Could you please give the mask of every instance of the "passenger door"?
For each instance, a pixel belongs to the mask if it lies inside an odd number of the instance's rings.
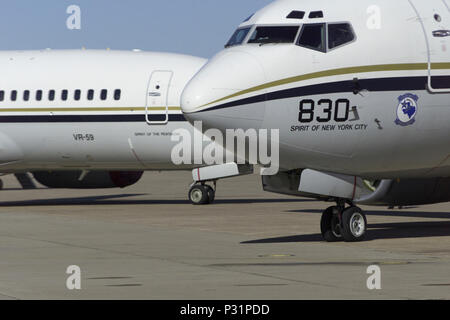
[[[147,89],[146,105],[145,110],[145,116],[146,122],[150,125],[163,125],[168,123],[169,119],[169,91],[173,76],[173,71],[167,70],[158,70],[153,72],[150,77]]]
[[[450,65],[450,5],[448,0],[410,0],[420,18],[425,34],[427,46],[428,60],[428,87],[431,92],[450,92],[450,76],[448,76]]]

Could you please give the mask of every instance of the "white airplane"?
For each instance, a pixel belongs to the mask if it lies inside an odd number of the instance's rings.
[[[3,174],[32,172],[37,181],[47,186],[57,188],[94,188],[125,187],[137,182],[145,170],[183,170],[196,168],[193,176],[195,181],[189,192],[189,199],[195,204],[210,204],[215,198],[215,189],[205,183],[219,178],[249,173],[250,168],[231,163],[210,167],[203,167],[205,163],[180,165],[175,165],[171,158],[172,149],[178,143],[170,139],[176,129],[185,129],[193,134],[194,129],[181,113],[180,96],[185,85],[207,61],[201,58],[172,54],[135,51],[87,50],[44,50],[40,51],[2,51],[0,57],[0,170]],[[18,176],[26,185],[30,185],[28,177]]]
[[[214,127],[224,131],[229,128],[279,129],[280,172],[275,176],[263,177],[263,187],[268,191],[313,197],[338,203],[323,212],[321,223],[322,236],[328,241],[355,241],[363,239],[366,233],[367,221],[364,212],[355,204],[392,205],[412,205],[450,201],[450,0],[342,0],[338,2],[327,0],[278,0],[262,9],[241,24],[222,52],[218,53],[188,84],[182,96],[182,109],[189,121],[203,121],[204,127]]]

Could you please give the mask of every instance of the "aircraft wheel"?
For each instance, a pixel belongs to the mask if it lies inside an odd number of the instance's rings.
[[[203,186],[207,189],[208,200],[208,204],[212,204],[214,202],[215,198],[215,191],[211,186],[207,185]]]
[[[358,207],[351,207],[344,210],[342,217],[342,235],[345,241],[350,242],[362,241],[366,235],[367,227],[367,220],[365,215],[362,210]]]
[[[0,190],[4,188],[2,187],[4,187],[3,180],[0,179]]]
[[[326,242],[334,242],[343,240],[342,236],[341,227],[339,216],[339,210],[337,206],[333,206],[326,209],[323,213],[321,219],[321,230],[322,236]]]
[[[207,204],[209,203],[209,199],[208,190],[206,186],[198,184],[192,186],[189,191],[189,199],[193,205],[202,205]]]

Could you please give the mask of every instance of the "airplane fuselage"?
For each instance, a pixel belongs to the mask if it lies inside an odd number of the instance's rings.
[[[67,51],[46,50],[20,52],[10,51],[0,52],[0,156],[0,172],[13,172],[23,170],[62,169],[117,170],[182,169],[190,166],[176,166],[170,161],[172,148],[177,143],[171,140],[174,129],[185,129],[192,132],[193,128],[183,117],[180,107],[180,95],[186,83],[206,63],[204,59],[182,55],[142,52],[79,50]]]
[[[187,119],[204,121],[204,126],[225,130],[229,128],[279,128],[280,140],[280,165],[283,170],[306,168],[371,178],[436,177],[450,175],[450,47],[450,11],[448,0],[418,1],[344,1],[339,3],[328,1],[299,1],[287,0],[275,2],[257,13],[238,28],[247,32],[239,44],[234,43],[218,54],[191,80],[183,94],[182,105]],[[283,41],[290,37],[287,31],[292,32],[292,41]],[[273,27],[285,28],[275,32]],[[271,36],[280,38],[270,42]],[[322,36],[318,40],[313,37],[318,34]]]

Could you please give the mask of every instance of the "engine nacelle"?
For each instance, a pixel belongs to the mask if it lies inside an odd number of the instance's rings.
[[[291,195],[314,198],[326,201],[338,198],[350,200],[358,204],[390,206],[422,205],[450,201],[450,178],[431,178],[369,181],[357,177],[316,171],[307,169],[303,170],[288,172],[281,172],[274,176],[262,176],[263,189],[266,191]]]
[[[375,190],[367,196],[359,199],[355,199],[355,202],[360,204],[377,205],[402,206],[411,205],[423,205],[450,201],[450,178],[422,178],[419,179],[382,180],[378,182]]]
[[[86,189],[115,188],[123,188],[135,184],[141,179],[143,172],[139,171],[91,171],[85,174],[81,171],[37,171],[32,173],[35,179],[41,184],[50,188]]]

